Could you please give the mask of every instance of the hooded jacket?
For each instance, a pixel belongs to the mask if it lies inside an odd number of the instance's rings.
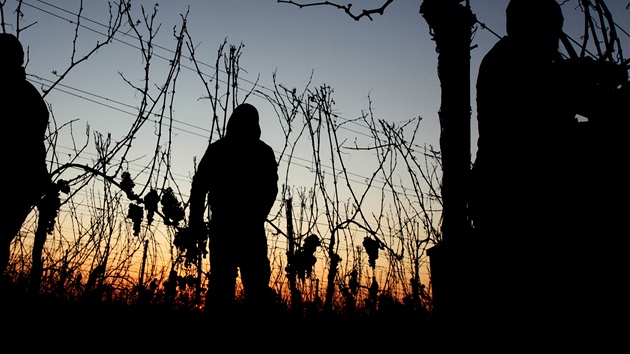
[[[0,59],[0,118],[7,128],[5,133],[0,140],[0,153],[4,154],[1,161],[7,170],[6,176],[16,176],[16,183],[31,185],[42,182],[47,177],[46,162],[45,136],[49,118],[48,108],[37,89],[27,80],[22,63],[23,51],[20,43],[13,35],[3,34],[0,38],[0,47],[4,53]]]
[[[225,137],[210,144],[200,162],[192,181],[190,201],[190,223],[202,221],[205,208],[206,196],[212,214],[211,219],[213,223],[229,222],[252,223],[259,225],[265,221],[274,203],[278,190],[277,162],[272,148],[260,140],[259,116],[255,107],[249,104],[242,104],[237,107],[229,118]]]

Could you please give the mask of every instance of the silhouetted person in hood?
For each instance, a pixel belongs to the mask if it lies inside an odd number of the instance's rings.
[[[585,189],[596,184],[592,178],[599,168],[586,158],[583,151],[599,152],[584,130],[585,126],[578,122],[576,113],[584,114],[594,111],[584,104],[594,98],[577,86],[588,80],[574,63],[561,59],[559,48],[564,19],[559,4],[554,0],[511,0],[506,11],[507,34],[484,57],[479,69],[477,84],[478,152],[473,168],[471,214],[479,246],[475,255],[479,268],[477,296],[471,303],[480,308],[479,316],[496,329],[510,331],[511,325],[537,322],[529,333],[557,326],[587,326],[585,313],[593,313],[599,305],[587,306],[588,301],[582,292],[587,281],[603,276],[591,271],[594,265],[586,261],[603,250],[593,248],[597,236],[597,226],[607,222],[601,213],[592,213],[599,208],[596,196],[598,186],[594,191]],[[603,102],[594,101],[594,106],[603,106]],[[583,144],[592,144],[586,150]]]
[[[1,161],[3,168],[2,210],[0,224],[0,272],[4,272],[7,266],[10,254],[10,244],[19,231],[27,216],[40,199],[49,182],[49,177],[46,166],[45,136],[49,118],[49,114],[46,104],[37,89],[27,81],[24,67],[24,53],[22,45],[14,35],[0,32],[0,119],[3,123],[5,132],[0,140]]]
[[[196,173],[193,177],[190,200],[190,225],[193,230],[206,230],[203,226],[206,196],[211,213],[209,225],[210,275],[207,305],[212,313],[228,312],[235,298],[235,285],[238,267],[244,289],[245,302],[252,311],[263,311],[270,305],[269,291],[270,266],[267,254],[267,245],[264,224],[278,194],[277,179],[277,163],[272,148],[260,140],[259,114],[256,108],[249,104],[240,104],[233,112],[229,119],[225,136],[210,144],[200,162]]]
[[[578,124],[575,116],[562,97],[565,88],[553,65],[560,58],[559,47],[564,19],[559,4],[554,0],[511,0],[506,10],[506,34],[484,57],[479,68],[477,85],[478,152],[473,168],[473,184],[472,217],[480,247],[476,257],[479,261],[478,301],[473,302],[491,328],[510,331],[512,325],[552,315],[548,310],[561,301],[558,294],[570,273],[559,271],[573,265],[565,264],[557,268],[554,259],[570,237],[560,230],[567,225],[565,217],[572,213],[564,208],[570,190],[566,178],[571,163],[570,152],[572,135]],[[539,295],[532,289],[540,289]]]

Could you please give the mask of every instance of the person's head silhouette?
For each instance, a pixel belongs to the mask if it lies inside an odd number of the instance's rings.
[[[24,60],[24,53],[23,48],[20,42],[14,35],[7,33],[0,33],[0,48],[2,49],[0,52],[0,66],[5,67],[22,67]]]
[[[553,57],[557,53],[564,20],[560,6],[555,0],[511,0],[506,9],[506,29],[508,37],[518,42],[522,45],[524,50],[530,51],[535,55],[541,55]]]
[[[252,104],[244,103],[236,107],[228,120],[227,127],[226,136],[232,139],[237,139],[243,141],[254,141],[259,139],[261,134],[259,123],[259,114],[256,108]]]

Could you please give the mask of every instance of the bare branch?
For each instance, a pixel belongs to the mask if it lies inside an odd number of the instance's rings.
[[[78,35],[78,30],[81,26],[80,22],[81,18],[82,4],[77,19],[74,37],[73,40],[73,47],[71,57],[71,62],[67,69],[62,73],[58,75],[58,79],[48,88],[43,90],[42,96],[45,98],[48,94],[51,91],[63,80],[74,67],[87,60],[102,47],[110,43],[122,24],[122,20],[124,16],[129,10],[131,6],[130,3],[122,1],[117,4],[118,9],[115,17],[110,11],[110,26],[105,41],[101,42],[97,42],[91,50],[81,58],[75,61],[76,47],[76,42]],[[112,23],[112,19],[115,21]]]
[[[0,1],[0,27],[2,31],[2,33],[6,33],[6,27],[4,11],[4,6],[6,2],[6,0],[2,1]]]
[[[298,6],[300,8],[315,6],[325,5],[332,6],[338,9],[342,10],[349,16],[356,21],[359,21],[361,18],[366,17],[373,21],[372,15],[375,14],[383,15],[385,10],[394,0],[387,0],[380,8],[368,9],[364,9],[358,14],[352,12],[352,4],[341,5],[327,1],[306,4],[298,3],[292,0],[278,0],[278,3],[286,3]]]

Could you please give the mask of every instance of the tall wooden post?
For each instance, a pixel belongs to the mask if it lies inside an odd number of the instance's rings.
[[[465,295],[469,265],[463,264],[465,260],[464,254],[466,247],[462,247],[468,240],[470,226],[467,209],[468,195],[468,185],[471,163],[471,143],[470,132],[471,118],[470,67],[470,50],[473,26],[476,20],[468,5],[461,4],[464,0],[424,0],[420,8],[420,12],[427,22],[436,43],[436,50],[438,54],[438,74],[441,85],[441,105],[439,113],[440,127],[440,145],[442,157],[442,199],[443,203],[442,224],[442,241],[429,251],[434,303],[434,315],[437,320],[449,322],[465,305]]]
[[[148,240],[145,240],[144,243],[143,254],[141,268],[139,276],[139,280],[138,284],[142,290],[143,288],[144,290],[144,277],[145,273],[147,256],[148,248]]]
[[[291,307],[293,311],[298,311],[301,306],[301,294],[297,287],[295,256],[295,234],[293,225],[292,206],[292,199],[290,198],[285,200],[287,224],[288,245],[287,258],[288,262],[287,271],[287,275],[289,283],[291,298]]]
[[[142,260],[141,267],[139,273],[139,277],[138,284],[136,288],[138,295],[138,304],[145,304],[145,301],[147,301],[148,290],[144,285],[144,281],[146,266],[148,249],[148,245],[149,241],[145,239],[144,243]]]

